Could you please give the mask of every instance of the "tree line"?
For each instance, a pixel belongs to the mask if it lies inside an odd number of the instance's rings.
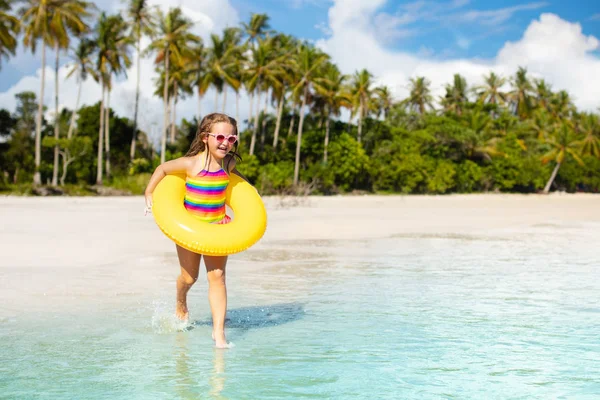
[[[597,114],[578,111],[566,90],[554,91],[544,79],[531,79],[525,68],[519,68],[512,77],[502,77],[490,71],[481,85],[471,86],[459,73],[446,86],[444,95],[435,100],[426,76],[409,79],[409,96],[396,100],[388,87],[374,85],[375,78],[366,68],[345,76],[326,53],[311,44],[271,29],[266,14],[253,14],[247,22],[211,35],[207,43],[193,33],[194,23],[177,7],[165,11],[148,5],[146,0],[131,0],[120,14],[99,13],[93,3],[75,0],[32,0],[17,2],[0,0],[0,61],[13,55],[19,41],[34,52],[40,50],[42,67],[46,66],[46,48],[55,50],[55,95],[53,120],[44,121],[44,67],[39,94],[20,93],[16,113],[1,112],[5,142],[1,144],[5,182],[18,182],[30,175],[35,186],[42,183],[42,174],[55,186],[69,181],[102,184],[114,174],[142,174],[166,159],[184,153],[202,115],[201,102],[209,89],[214,89],[214,111],[224,111],[239,119],[239,103],[242,91],[248,94],[250,111],[245,130],[241,133],[242,169],[266,193],[307,185],[318,192],[331,193],[356,190],[413,193],[440,193],[491,190],[531,192],[548,191],[554,186],[568,190],[599,191],[600,125]],[[162,97],[164,109],[160,149],[157,155],[138,125],[139,107],[140,64],[143,57],[150,57],[156,68],[155,95]],[[126,73],[134,56],[138,63],[134,113],[126,118],[116,116],[109,106],[114,77]],[[69,74],[81,83],[74,110],[58,110],[59,57],[66,54],[72,59]],[[103,88],[98,104],[79,109],[81,84],[91,77]],[[177,123],[177,101],[186,96],[197,96],[198,108],[195,118]],[[227,95],[235,95],[235,109],[227,109]],[[68,173],[70,164],[87,173]],[[31,142],[33,158],[25,155],[27,143]],[[343,109],[349,116],[347,123],[339,119]],[[149,46],[141,48],[143,37],[148,37]]]

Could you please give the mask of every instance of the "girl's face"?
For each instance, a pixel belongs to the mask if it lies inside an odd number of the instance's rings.
[[[226,122],[220,122],[213,125],[211,131],[204,139],[204,141],[211,156],[218,160],[223,159],[231,150],[235,142],[234,138],[237,139],[235,128],[230,124]]]

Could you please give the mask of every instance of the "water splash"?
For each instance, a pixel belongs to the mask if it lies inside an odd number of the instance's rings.
[[[153,307],[154,309],[151,322],[153,331],[158,334],[167,334],[184,331],[189,329],[190,325],[189,321],[183,321],[177,318],[174,312],[174,308],[172,304],[169,304],[165,301],[153,301]]]

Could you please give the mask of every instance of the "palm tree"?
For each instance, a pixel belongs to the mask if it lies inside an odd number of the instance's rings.
[[[461,118],[461,124],[474,133],[474,135],[467,135],[462,144],[467,157],[473,159],[483,159],[490,162],[494,156],[506,156],[506,154],[498,150],[497,146],[499,138],[493,135],[490,129],[492,122],[490,115],[477,109],[473,110],[469,110],[463,114],[463,118]]]
[[[359,119],[357,140],[360,144],[362,137],[362,127],[364,118],[367,116],[373,95],[372,88],[371,89],[373,75],[365,69],[356,72],[352,78],[351,87],[350,89],[355,107],[358,111],[358,115]]]
[[[583,134],[583,138],[579,142],[581,155],[589,155],[600,159],[600,119],[597,114],[585,113],[578,117],[577,129]]]
[[[192,83],[194,82],[193,75],[189,75],[189,70],[187,66],[188,61],[187,58],[177,61],[173,59],[170,63],[170,69],[168,72],[169,79],[168,86],[168,93],[169,105],[168,103],[169,114],[171,119],[169,123],[169,143],[174,144],[177,130],[176,125],[176,110],[179,99],[183,94],[192,94]],[[168,75],[162,70],[157,80],[157,88],[154,94],[159,96],[164,87],[166,75]]]
[[[313,47],[307,44],[303,44],[299,48],[295,58],[296,68],[298,72],[300,79],[294,88],[295,92],[302,92],[302,104],[300,108],[300,117],[298,129],[293,182],[294,186],[298,185],[299,168],[303,126],[305,114],[305,109],[308,99],[310,90],[319,74],[319,70],[325,62],[329,59],[328,55]]]
[[[378,116],[383,113],[383,119],[385,120],[390,110],[394,104],[394,100],[389,87],[384,85],[385,86],[380,86],[375,88],[374,92],[377,96],[376,101],[377,99]]]
[[[273,141],[273,149],[276,149],[278,142],[285,101],[285,97],[288,90],[294,83],[294,76],[293,63],[290,62],[290,57],[293,53],[296,47],[294,39],[292,36],[281,34],[279,34],[274,37],[276,52],[282,57],[280,65],[281,69],[276,75],[276,81],[271,87],[274,99],[277,103],[277,117]]]
[[[77,47],[73,52],[74,64],[68,73],[67,78],[75,75],[78,82],[78,92],[74,109],[73,110],[67,136],[68,140],[72,137],[78,112],[83,82],[86,81],[88,75],[91,75],[95,80],[99,80],[95,70],[92,56],[96,48],[96,42],[87,38],[81,38]]]
[[[236,68],[239,64],[242,58],[242,51],[240,45],[242,31],[238,28],[225,28],[222,40],[213,41],[213,50],[212,55],[214,59],[211,65],[216,68],[215,74],[217,75],[222,83],[221,88],[223,95],[222,112],[226,112],[227,94],[227,86],[232,87],[236,93],[241,85],[239,68]],[[214,108],[217,109],[217,103]],[[218,38],[215,34],[215,39]]]
[[[161,148],[161,162],[165,161],[167,131],[170,120],[168,110],[169,100],[168,96],[169,68],[169,62],[180,62],[191,54],[191,45],[199,43],[200,38],[190,32],[193,22],[184,16],[180,8],[170,8],[169,11],[165,16],[159,9],[158,14],[158,36],[147,49],[151,51],[157,51],[157,56],[155,60],[157,64],[163,62],[166,75],[164,80],[163,99],[165,110]]]
[[[257,93],[257,107],[249,151],[250,156],[254,154],[258,124],[260,113],[260,106],[261,92],[264,91],[268,92],[268,88],[273,87],[278,87],[281,83],[279,79],[285,73],[284,68],[284,59],[286,55],[277,51],[275,40],[273,37],[266,39],[259,39],[256,46],[250,49],[251,56],[247,64],[245,72],[247,76],[246,80],[246,84],[249,90]]]
[[[208,53],[201,40],[196,45],[191,47],[190,52],[190,58],[186,65],[188,75],[189,74],[191,81],[191,85],[196,88],[197,92],[198,100],[197,120],[200,121],[202,112],[201,109],[201,102],[209,87],[210,87],[210,83],[208,79],[205,79],[207,72],[207,65]]]
[[[506,84],[506,78],[497,75],[492,71],[488,76],[484,76],[484,84],[476,87],[475,89],[479,102],[503,106],[508,100],[508,95],[500,89]]]
[[[103,12],[100,17],[97,28],[97,41],[98,49],[97,53],[96,70],[102,89],[102,96],[100,108],[100,123],[98,147],[97,173],[96,184],[102,185],[103,181],[103,138],[106,151],[106,168],[107,176],[110,176],[110,139],[109,135],[110,99],[110,93],[112,89],[112,75],[126,72],[131,63],[129,56],[129,47],[131,43],[131,38],[127,33],[125,20],[119,15],[108,16]],[[107,106],[104,108],[105,94],[106,93]]]
[[[20,30],[20,20],[14,16],[7,13],[11,10],[11,5],[9,1],[5,0],[0,0],[0,70],[1,66],[2,56],[7,58],[11,55],[15,56],[15,50],[17,46],[17,36]]]
[[[402,101],[401,104],[412,110],[421,114],[421,115],[425,113],[428,107],[433,109],[433,99],[431,95],[430,85],[430,81],[424,77],[410,78],[410,88],[409,97]]]
[[[580,165],[584,165],[584,163],[580,157],[580,141],[578,140],[574,131],[568,123],[563,122],[555,133],[546,142],[551,146],[551,150],[541,157],[544,164],[554,160],[556,164],[550,177],[544,189],[544,194],[548,193],[561,165],[566,160],[567,156],[571,157]]]
[[[468,91],[466,79],[459,74],[455,74],[453,84],[445,87],[446,92],[445,96],[441,98],[441,104],[444,108],[444,112],[452,112],[459,116],[462,114],[463,108],[468,101],[469,100],[467,95]]]
[[[514,113],[522,119],[526,119],[532,107],[532,99],[533,87],[527,76],[527,69],[520,66],[515,76],[511,81],[513,89],[509,94],[509,97],[514,108]]]
[[[534,100],[536,107],[548,110],[550,109],[550,105],[553,95],[550,85],[543,79],[533,81],[535,82],[535,98]]]
[[[575,107],[570,97],[569,93],[564,90],[562,90],[557,93],[553,95],[550,101],[550,106],[549,108],[551,113],[556,120],[566,120],[571,118],[575,111]]]
[[[543,143],[550,137],[551,132],[555,127],[557,122],[552,119],[550,114],[546,110],[542,109],[538,109],[533,112],[531,117],[528,121],[528,124],[537,137],[537,140]]]
[[[243,29],[247,36],[247,43],[254,45],[258,39],[264,39],[270,27],[268,22],[269,18],[267,14],[252,14],[250,20],[248,24],[244,23],[242,25]]]
[[[41,161],[41,129],[44,98],[46,54],[46,46],[51,46],[54,42],[50,26],[52,12],[52,8],[57,0],[27,0],[25,6],[20,10],[21,18],[21,24],[24,29],[24,37],[23,42],[25,46],[30,48],[34,54],[39,40],[42,42],[41,81],[40,92],[38,106],[38,112],[36,118],[35,147],[35,169],[33,179],[34,185],[41,185],[40,167]]]
[[[324,145],[323,162],[327,164],[328,151],[328,147],[330,136],[330,121],[331,115],[339,116],[341,107],[352,108],[352,96],[345,89],[345,81],[349,78],[342,74],[336,65],[331,63],[326,63],[323,74],[315,78],[314,86],[316,91],[322,98],[325,104],[326,115],[325,126],[325,134]]]
[[[137,133],[137,126],[140,88],[141,62],[141,39],[143,34],[152,35],[155,25],[153,9],[148,4],[148,0],[130,0],[128,7],[126,11],[128,22],[131,23],[133,38],[136,42],[137,64],[136,89],[133,128],[133,132],[130,150],[130,159],[133,160],[135,156]]]
[[[52,186],[58,185],[59,153],[58,139],[59,137],[59,101],[58,97],[59,91],[59,50],[68,48],[70,43],[70,34],[79,36],[89,30],[88,25],[84,22],[84,18],[90,16],[89,8],[91,8],[90,4],[84,1],[76,0],[64,0],[55,2],[51,9],[52,10],[50,26],[51,34],[54,43],[55,53],[55,113],[54,134],[57,142],[54,148],[54,163],[52,179]]]

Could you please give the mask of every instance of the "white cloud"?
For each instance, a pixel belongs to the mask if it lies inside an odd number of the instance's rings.
[[[290,0],[289,2],[289,6],[294,9],[298,9],[304,7],[302,6],[308,5],[320,7],[324,7],[331,3],[331,0]]]
[[[459,14],[449,17],[450,20],[464,22],[476,22],[485,25],[497,25],[507,21],[518,11],[540,9],[548,4],[544,2],[539,2],[535,3],[532,3],[492,10],[483,10],[485,11],[473,10],[469,11],[463,14]]]
[[[456,45],[462,49],[466,49],[465,50],[469,48],[471,44],[471,41],[467,38],[463,36],[458,36],[456,40]]]
[[[408,95],[408,81],[410,77],[425,76],[432,82],[432,88],[435,95],[442,95],[444,85],[451,81],[453,74],[459,73],[466,77],[470,85],[481,84],[482,76],[492,71],[506,76],[513,75],[519,66],[527,67],[532,76],[544,77],[557,90],[565,89],[571,93],[578,107],[589,110],[596,109],[600,103],[600,77],[597,73],[600,69],[600,59],[592,52],[598,48],[598,38],[584,35],[579,24],[566,21],[553,14],[543,14],[528,26],[520,40],[506,43],[495,58],[486,60],[464,59],[435,60],[423,52],[415,54],[387,49],[378,40],[367,22],[377,14],[377,10],[384,4],[386,0],[355,0],[351,1],[336,0],[329,12],[329,23],[332,34],[329,38],[318,41],[317,45],[326,51],[345,73],[352,73],[357,69],[368,68],[378,79],[378,83],[386,83],[398,99]]]

